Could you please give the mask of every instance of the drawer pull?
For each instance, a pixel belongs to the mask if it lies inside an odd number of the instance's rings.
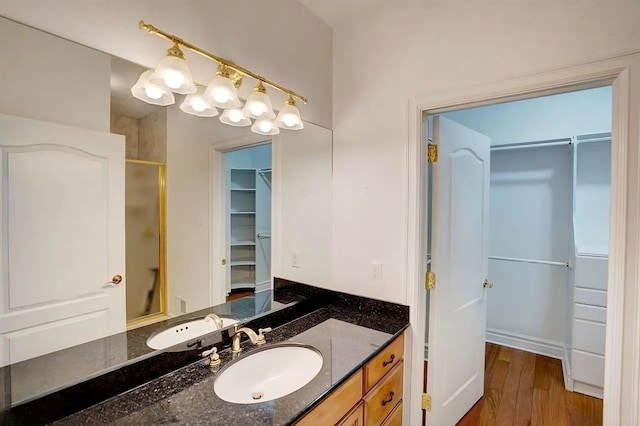
[[[395,395],[395,394],[392,390],[389,395],[388,399],[383,400],[381,404],[383,405],[381,406],[385,406],[390,403],[391,403]]]
[[[387,367],[386,366],[393,363],[395,359],[395,354],[391,354],[390,359],[388,361],[384,361],[383,363],[383,367]]]

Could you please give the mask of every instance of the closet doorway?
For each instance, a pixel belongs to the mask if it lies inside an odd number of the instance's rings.
[[[227,300],[248,296],[271,289],[271,228],[272,206],[271,197],[272,178],[272,144],[268,142],[259,145],[228,151],[223,154],[226,187],[224,191],[226,210],[224,218],[226,234],[226,254],[225,258],[226,268],[226,286]]]
[[[438,278],[447,277],[454,288],[456,276],[468,283],[469,278],[462,272],[478,258],[484,263],[475,267],[473,282],[477,281],[477,291],[466,299],[459,297],[460,313],[475,306],[487,314],[459,314],[463,328],[479,328],[479,317],[487,346],[486,351],[475,353],[456,343],[458,356],[479,359],[481,371],[461,371],[444,399],[460,408],[448,421],[472,424],[488,420],[559,421],[563,418],[585,425],[601,423],[604,374],[611,167],[612,93],[610,85],[597,88],[454,111],[428,117],[429,140],[437,145],[445,165],[436,163],[428,169],[427,221],[428,235],[437,239],[427,242],[427,271],[431,268],[432,247]],[[446,219],[447,231],[432,228],[431,220],[443,227],[443,214],[430,200],[445,200],[452,212],[456,208],[455,190],[460,194],[461,188],[481,193],[474,202],[464,199],[475,214],[472,221],[468,212],[458,215],[453,212]],[[488,235],[479,242],[461,235],[462,251],[451,242],[448,249],[457,266],[438,264],[438,251],[453,229],[483,233],[483,226]],[[425,383],[428,378],[429,313],[427,313],[425,344]],[[476,400],[482,395],[492,401],[488,404],[482,399],[465,415],[469,402],[456,403],[456,398]],[[483,178],[483,170],[489,170],[484,186],[476,181]],[[570,409],[575,403],[585,407],[582,412]],[[487,145],[489,155],[483,154],[483,139]],[[554,396],[545,403],[540,396]],[[484,381],[481,389],[473,381]],[[468,175],[475,166],[477,175]],[[440,167],[439,176],[432,167]],[[543,382],[546,389],[536,389]]]

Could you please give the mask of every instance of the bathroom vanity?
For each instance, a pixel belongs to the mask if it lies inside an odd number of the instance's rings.
[[[299,299],[275,310],[242,322],[243,326],[256,330],[270,326],[274,329],[266,335],[266,344],[258,348],[249,341],[242,341],[240,355],[232,354],[230,348],[232,328],[210,333],[202,347],[173,352],[166,351],[140,362],[138,367],[152,369],[153,365],[178,359],[184,360],[182,365],[141,385],[132,383],[128,389],[106,397],[101,401],[88,400],[84,407],[76,405],[72,412],[52,417],[46,414],[52,405],[74,396],[81,399],[97,389],[98,383],[84,382],[13,408],[3,413],[3,423],[14,424],[52,423],[57,424],[233,424],[237,425],[334,424],[371,424],[400,425],[402,415],[404,332],[408,325],[408,307],[319,289],[295,283],[284,287],[286,298]],[[243,404],[226,402],[213,391],[217,377],[225,371],[227,365],[282,343],[310,346],[322,355],[322,366],[316,376],[297,390],[282,397],[268,401]],[[212,347],[205,342],[214,341],[222,362],[217,367],[210,367],[208,357],[202,357],[202,352]],[[112,372],[123,382],[127,382],[127,368]]]

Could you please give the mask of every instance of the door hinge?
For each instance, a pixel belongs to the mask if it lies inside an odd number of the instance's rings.
[[[423,393],[422,396],[422,409],[424,410],[431,411],[432,405],[432,400],[431,396],[425,393]]]
[[[427,157],[428,163],[436,163],[438,159],[438,146],[434,144],[429,144],[428,147]]]
[[[430,271],[426,273],[425,286],[426,289],[431,290],[435,290],[436,288],[436,278],[435,273]]]

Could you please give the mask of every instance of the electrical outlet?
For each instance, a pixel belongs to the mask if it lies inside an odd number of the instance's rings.
[[[291,258],[291,266],[297,268],[299,268],[299,252],[297,251],[292,251]]]
[[[382,277],[382,262],[376,261],[372,261],[371,264],[371,281],[377,282],[381,281]]]

